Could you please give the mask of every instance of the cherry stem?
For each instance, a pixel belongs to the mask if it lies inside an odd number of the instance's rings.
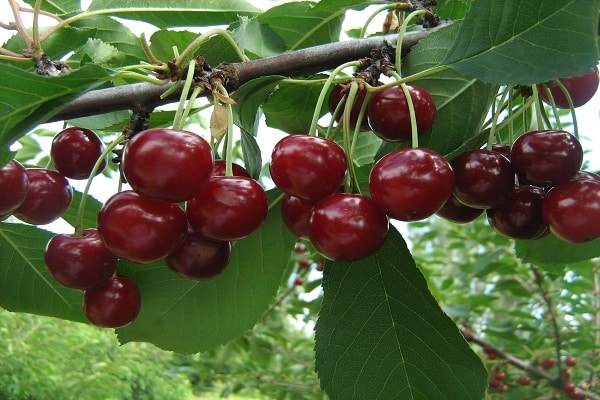
[[[544,125],[541,108],[539,94],[537,90],[536,86],[532,86],[533,92],[532,96],[534,100],[534,107],[536,119],[535,118],[536,124],[536,129],[538,130],[542,130],[544,129]]]
[[[189,62],[188,70],[183,89],[180,96],[180,100],[176,112],[173,123],[173,129],[183,129],[184,121],[182,117],[185,103],[189,93],[193,80],[194,72],[196,63],[194,59]]]
[[[502,113],[500,111],[501,107],[499,107],[493,115],[491,128],[488,137],[486,148],[487,150],[491,150],[493,144],[497,129],[499,115]],[[512,89],[512,86],[507,86],[503,92],[499,101],[499,105],[502,106],[507,95]]]
[[[388,4],[377,9],[368,17],[365,23],[362,27],[359,34],[359,38],[363,38],[365,36],[367,29],[369,25],[376,16],[383,11],[390,9],[394,9],[397,8],[397,4]]]
[[[107,146],[98,158],[95,163],[91,171],[83,192],[78,209],[75,225],[74,237],[81,237],[84,228],[83,225],[83,218],[84,212],[89,190],[92,182],[104,160],[113,149],[126,139],[126,135],[121,134],[113,141]]]
[[[143,50],[150,63],[155,64],[165,64],[157,58],[152,51],[149,44],[146,39],[145,35],[146,34],[142,32],[140,35],[139,40]]]
[[[177,58],[175,62],[175,66],[180,67],[184,63],[187,58],[191,57],[191,53],[197,50],[200,45],[207,40],[216,35],[222,36],[227,42],[234,50],[236,54],[241,61],[248,61],[248,58],[244,55],[231,35],[227,31],[220,29],[211,29],[205,33],[200,35],[185,48]]]
[[[137,81],[150,83],[154,85],[161,86],[165,85],[170,81],[166,80],[159,80],[153,77],[148,76],[143,74],[131,71],[123,71],[125,72],[120,72],[113,76],[110,80],[121,79],[133,79]]]
[[[186,121],[193,108],[194,103],[198,96],[203,92],[203,88],[199,86],[196,86],[192,92],[185,108],[182,115],[182,120]],[[210,106],[210,104],[209,103],[208,105],[203,108],[206,108]]]
[[[343,120],[344,149],[348,167],[349,178],[346,183],[345,191],[350,192],[351,190],[350,183],[353,183],[357,190],[359,189],[354,168],[354,164],[352,154],[352,142],[350,136],[350,118],[353,106],[356,99],[359,88],[357,83],[354,79],[350,85],[347,99],[344,108],[344,112],[342,116]]]
[[[358,115],[356,123],[354,130],[352,141],[351,153],[354,154],[357,141],[358,141],[358,137],[362,123],[365,117],[367,107],[369,103],[372,93],[367,91],[365,94],[365,97]]]
[[[416,17],[428,12],[425,10],[417,10],[412,12],[405,18],[403,22],[400,26],[398,33],[396,49],[395,60],[395,68],[397,73],[401,76],[401,62],[402,42],[408,26],[409,22]]]
[[[411,143],[413,148],[418,148],[418,131],[417,126],[416,115],[414,106],[410,92],[408,86],[402,82],[400,86],[406,99],[409,112],[410,119],[411,125]],[[401,75],[397,72],[392,72],[392,76],[398,80],[397,82],[401,81]]]
[[[27,47],[27,50],[32,50],[32,44],[33,40],[31,36],[28,32],[26,28],[20,15],[20,11],[19,6],[15,0],[9,0],[9,4],[12,10],[15,21],[15,26],[20,35],[23,39]]]
[[[559,114],[552,93],[548,87],[545,83],[541,85],[547,98],[552,110],[554,118],[554,120],[558,128],[562,130],[563,129]]]
[[[226,176],[233,176],[232,164],[233,152],[233,111],[232,106],[228,101],[225,105],[227,112],[227,132],[225,158],[226,172]],[[228,98],[229,94],[223,84],[219,82],[217,85],[217,90],[224,96]]]
[[[560,80],[556,80],[555,82],[556,84],[560,89],[563,93],[568,103],[572,118],[573,128],[573,133],[575,137],[579,139],[579,133],[577,120],[575,110],[575,108],[571,97],[570,94],[564,85]]]

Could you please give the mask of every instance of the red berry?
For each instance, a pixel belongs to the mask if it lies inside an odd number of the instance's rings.
[[[439,154],[429,149],[423,148],[404,148],[392,152],[383,157],[373,166],[369,179],[369,187],[372,198],[379,208],[386,214],[392,218],[403,221],[413,221],[427,218],[439,210],[451,196],[454,185],[454,174],[448,162]]]
[[[224,241],[232,241],[245,238],[260,228],[266,218],[268,210],[268,201],[263,188],[254,179],[242,177],[222,177],[212,177],[196,196],[188,201],[186,211],[191,225],[198,234],[209,239]]]
[[[496,380],[500,381],[504,381],[506,378],[506,373],[502,371],[497,371],[494,376]]]
[[[315,269],[318,271],[323,271],[324,269],[324,263],[321,261],[320,261],[316,263],[316,265]]]
[[[490,360],[495,360],[497,357],[496,353],[492,352],[487,352],[487,358]]]
[[[111,196],[103,206],[98,215],[98,231],[107,248],[115,255],[139,263],[150,263],[163,259],[177,246],[183,241],[187,232],[188,224],[185,213],[177,204],[153,200],[140,195],[132,191],[124,191]]]
[[[272,155],[269,169],[273,180],[279,189],[288,194],[301,198],[317,201],[338,190],[344,179],[347,167],[346,157],[342,148],[333,141],[318,137],[306,135],[290,135],[280,140],[275,146]]]
[[[573,103],[574,107],[580,107],[589,101],[594,95],[597,90],[599,85],[598,68],[594,67],[592,71],[584,75],[568,78],[563,78],[559,79],[569,94]],[[568,100],[560,87],[551,82],[548,85],[556,106],[559,108],[569,108]],[[538,90],[541,97],[546,103],[551,104],[545,91],[541,85],[538,85]]]
[[[296,277],[294,280],[294,285],[299,286],[303,285],[304,283],[304,279],[301,277]]]
[[[104,149],[104,145],[100,138],[92,131],[86,128],[70,127],[56,134],[52,141],[50,153],[53,164],[60,173],[66,177],[73,179],[88,179],[92,171],[95,164],[100,157]],[[100,173],[106,166],[106,156],[102,161],[102,163],[96,174]]]
[[[309,238],[316,249],[326,257],[335,261],[351,261],[364,258],[372,254],[384,243],[388,230],[388,221],[386,216],[380,211],[372,200],[362,195],[337,193],[327,197],[316,204],[311,213],[309,221]]]
[[[60,234],[53,237],[48,243],[44,255],[45,264],[49,272],[58,282],[67,287],[80,290],[84,290],[102,283],[114,274],[117,263],[117,257],[106,248],[96,229],[85,229],[80,238],[69,234]]]
[[[92,324],[103,327],[117,328],[127,325],[133,321],[137,316],[141,307],[141,298],[138,286],[133,280],[125,277],[112,277],[103,283],[93,287],[84,291],[83,296],[83,309],[87,318]]]
[[[563,377],[565,380],[569,380],[571,377],[571,370],[567,369],[563,370]]]
[[[29,181],[29,188],[25,199],[22,203],[14,212],[14,216],[20,220],[33,225],[43,225],[54,221],[63,215],[71,203],[73,194],[71,186],[66,178],[59,173],[55,171],[39,168],[31,168],[26,170]]]
[[[212,173],[213,165],[213,156],[211,147],[204,139],[193,133],[181,130],[156,128],[143,131],[135,135],[125,146],[123,154],[122,169],[127,181],[135,191],[147,197],[159,200],[174,202],[186,201],[196,195],[208,180]]]
[[[497,388],[502,384],[497,379],[493,378],[492,378],[488,380],[488,384],[490,388]]]
[[[518,383],[521,385],[526,386],[531,384],[531,378],[528,376],[521,376],[517,379],[517,383]]]
[[[308,221],[310,213],[315,203],[311,200],[303,199],[286,194],[282,199],[281,208],[282,219],[287,228],[295,235],[300,238],[308,238]]]
[[[408,104],[401,86],[395,86],[390,88],[380,91],[374,93],[369,103],[367,112],[369,125],[375,134],[384,140],[392,142],[410,140],[412,132]],[[434,101],[430,94],[425,89],[415,86],[408,86],[409,92],[414,106],[417,126],[417,133],[422,134],[432,127],[436,114],[436,109]]]
[[[348,85],[337,84],[332,90],[329,97],[328,101],[329,111],[333,114],[341,100],[343,104],[340,106],[340,110],[336,116],[336,121],[339,122],[342,117],[346,100],[344,96],[347,92]],[[361,108],[364,102],[367,92],[366,90],[358,90],[354,103],[351,108],[350,119],[351,129],[355,128]],[[361,125],[361,131],[369,130],[369,125],[367,119],[366,112],[364,113]]]
[[[212,176],[226,176],[226,160],[215,160],[213,169]],[[232,170],[233,176],[240,176],[250,178],[252,177],[250,175],[245,168],[236,163],[232,163]]]
[[[577,363],[577,359],[573,356],[567,356],[565,359],[565,364],[568,366],[572,367],[576,365]]]
[[[444,204],[441,209],[436,212],[436,215],[452,222],[461,224],[470,222],[474,221],[477,217],[483,213],[483,209],[479,209],[470,207],[462,203],[452,194],[448,200]]]
[[[298,266],[301,268],[307,268],[309,266],[310,262],[310,260],[308,259],[302,259],[298,261]]]
[[[0,215],[3,215],[7,217],[21,205],[25,199],[29,188],[29,179],[25,168],[16,160],[11,160],[0,169],[0,189],[2,193],[0,197]]]
[[[543,360],[540,365],[542,369],[546,370],[550,369],[554,366],[555,362],[556,361],[552,358],[547,358]]]
[[[573,392],[576,388],[575,384],[569,381],[565,382],[564,381],[563,386],[564,390],[568,392]]]
[[[508,386],[504,384],[501,384],[501,386],[500,384],[496,390],[500,393],[503,393],[507,391],[508,390]]]
[[[587,171],[579,170],[571,180],[588,180],[598,182],[600,182],[600,176],[594,173]]]

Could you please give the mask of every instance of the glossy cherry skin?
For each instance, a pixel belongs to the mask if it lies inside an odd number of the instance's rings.
[[[209,239],[223,241],[232,241],[245,238],[260,228],[266,218],[268,209],[268,201],[263,188],[254,179],[243,177],[212,177],[209,181],[195,197],[188,201],[186,209],[189,221],[193,229],[200,235]]]
[[[85,229],[80,237],[76,237],[71,234],[57,234],[48,243],[44,255],[45,265],[52,276],[61,284],[72,289],[84,290],[104,282],[114,274],[117,263],[117,257],[108,251],[101,239],[96,229]]]
[[[288,194],[305,199],[316,201],[338,190],[344,179],[347,167],[347,163],[344,151],[337,143],[320,137],[305,135],[291,135],[283,138],[275,146],[271,156],[270,171],[271,177],[279,189]]]
[[[377,92],[373,94],[369,103],[367,113],[369,125],[375,134],[384,140],[393,142],[410,140],[412,135],[409,110],[405,95],[400,86],[396,86]],[[415,109],[417,128],[417,133],[422,134],[432,127],[436,114],[436,109],[434,101],[430,94],[425,89],[415,86],[408,86],[410,95]]]
[[[388,219],[379,209],[373,201],[367,197],[356,194],[335,193],[319,201],[312,209],[309,220],[309,239],[316,249],[326,258],[336,261],[352,261],[364,258],[374,253],[384,243],[388,230]]]
[[[600,182],[600,176],[594,173],[587,171],[580,170],[575,174],[571,180],[588,180],[593,181]]]
[[[519,178],[520,182],[548,188],[570,180],[579,170],[582,164],[583,152],[581,145],[576,137],[565,131],[555,130],[531,131],[522,135],[513,143],[511,151],[511,162]]]
[[[587,103],[594,95],[598,89],[599,83],[598,68],[594,66],[593,71],[583,75],[569,78],[563,78],[559,79],[569,94],[573,103],[574,107],[579,107]],[[548,86],[554,100],[555,105],[559,108],[570,108],[566,97],[560,87],[550,82]],[[551,104],[549,100],[546,92],[542,86],[538,84],[538,89],[540,96],[546,103]]]
[[[527,185],[515,186],[507,196],[502,204],[496,207],[487,210],[487,216],[489,224],[494,230],[502,235],[513,239],[528,240],[538,239],[544,236],[549,232],[548,227],[544,220],[542,210],[545,193],[543,189],[536,187]]]
[[[226,176],[226,160],[215,160],[213,169],[212,176]],[[233,162],[232,165],[232,170],[233,176],[240,176],[250,178],[252,177],[250,175],[245,168],[238,164]]]
[[[173,251],[169,254],[165,260],[168,267],[179,274],[188,279],[199,280],[207,280],[215,277],[222,273],[229,263],[231,256],[232,247],[230,241],[215,241],[204,238],[198,235],[190,228],[185,240]]]
[[[515,183],[515,175],[509,160],[498,152],[481,149],[464,152],[452,161],[451,164],[455,174],[456,182],[454,190],[454,194],[460,202],[471,207],[484,209],[493,207],[502,203],[507,194],[511,191]]]
[[[13,215],[20,220],[27,223],[35,225],[43,225],[54,221],[63,215],[71,203],[73,193],[72,188],[67,179],[59,173],[55,171],[39,168],[30,168],[26,170],[29,181],[29,189],[26,197],[22,204],[15,210]]]
[[[29,188],[29,179],[25,168],[16,160],[12,160],[0,169],[0,190],[2,194],[0,197],[0,215],[9,215],[19,207],[25,199]]]
[[[316,202],[285,194],[282,200],[281,207],[282,220],[288,229],[299,238],[308,238],[308,222],[311,211]]]
[[[98,217],[97,229],[102,239],[109,251],[118,256],[137,263],[151,263],[162,259],[183,241],[187,232],[188,225],[185,212],[177,204],[153,200],[129,190],[117,193],[108,199],[99,212]]]
[[[483,209],[478,209],[467,206],[462,203],[453,195],[452,195],[436,213],[436,215],[452,222],[461,224],[471,222],[473,221],[483,213]]]
[[[132,279],[125,277],[111,277],[105,282],[84,291],[82,304],[84,313],[88,320],[93,324],[101,327],[116,328],[125,326],[133,322],[139,313],[141,306],[141,295],[137,284]]]
[[[369,187],[372,198],[379,208],[386,214],[392,218],[403,221],[414,221],[426,218],[437,212],[451,196],[454,185],[454,174],[450,165],[441,155],[432,150],[424,148],[404,148],[391,152],[375,163],[369,176]]]
[[[328,100],[328,104],[331,114],[334,114],[335,110],[340,102],[342,101],[342,105],[336,117],[336,121],[339,123],[342,117],[346,100],[343,95],[347,95],[347,89],[345,89],[345,85],[339,84],[332,89]],[[350,116],[350,128],[354,129],[356,125],[360,111],[365,99],[367,92],[366,90],[358,90],[354,103],[352,106]],[[360,128],[364,131],[370,129],[368,124],[366,112],[365,111]]]
[[[543,216],[551,231],[559,238],[567,242],[580,243],[591,241],[600,237],[600,182],[588,180],[579,180],[566,182],[554,187],[547,194],[543,206]]]
[[[86,128],[70,127],[56,134],[52,141],[50,153],[52,161],[57,170],[63,175],[68,178],[75,179],[88,179],[96,162],[100,157],[105,147],[100,138],[92,131]],[[98,175],[106,166],[107,157],[103,158],[102,163],[97,172]]]
[[[135,135],[124,147],[122,167],[123,173],[127,181],[135,191],[145,196],[159,200],[174,202],[180,202],[185,201],[196,195],[211,175],[214,163],[212,149],[206,140],[191,132],[180,130],[156,128],[143,131]]]

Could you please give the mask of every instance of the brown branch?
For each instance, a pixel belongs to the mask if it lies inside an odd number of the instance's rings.
[[[328,70],[349,61],[368,56],[372,49],[395,43],[397,39],[397,35],[387,35],[361,39],[332,43],[289,52],[279,55],[251,61],[228,64],[223,67],[236,72],[238,86],[244,83],[262,76],[277,75],[294,77],[305,76]],[[169,86],[160,86],[147,83],[138,83],[103,89],[95,90],[84,94],[69,104],[47,122],[58,121],[141,107],[151,108],[161,105],[174,102],[179,100],[180,90],[175,91],[167,98],[163,99],[159,98]],[[409,32],[405,35],[402,44],[403,55],[407,53],[411,47],[438,28]]]

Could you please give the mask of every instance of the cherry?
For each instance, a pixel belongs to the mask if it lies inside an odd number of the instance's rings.
[[[268,201],[263,188],[254,179],[243,177],[212,177],[196,196],[188,201],[186,210],[190,223],[195,231],[203,237],[215,240],[230,241],[242,239],[250,235],[260,227],[266,218],[268,209]]]
[[[403,221],[413,221],[427,218],[439,210],[449,198],[452,193],[454,182],[454,174],[448,162],[439,154],[432,150],[424,148],[403,148],[392,152],[377,161],[373,167],[369,179],[369,187],[372,198],[379,208],[386,214],[392,218]]]
[[[455,223],[466,223],[474,221],[477,217],[483,213],[483,209],[474,208],[467,206],[462,203],[452,194],[448,200],[444,204],[441,209],[436,212],[436,216],[437,215],[445,219]]]
[[[517,379],[517,383],[521,385],[526,386],[531,384],[531,378],[528,376],[521,376]]]
[[[298,266],[301,268],[307,268],[309,266],[310,262],[310,260],[308,259],[302,259],[298,261]]]
[[[572,367],[577,365],[577,359],[573,356],[567,356],[565,359],[565,364],[568,366]]]
[[[211,279],[222,273],[229,263],[231,256],[231,243],[228,241],[215,241],[204,238],[197,234],[192,229],[188,229],[188,233],[184,241],[174,250],[165,259],[167,266],[174,271],[188,279],[203,280]]]
[[[384,242],[388,231],[388,218],[383,214],[372,200],[367,197],[356,194],[335,193],[318,202],[313,208],[309,220],[309,239],[317,250],[326,257],[335,261],[351,261],[361,259],[374,253]]]
[[[0,189],[2,192],[2,196],[0,196],[0,215],[4,215],[7,217],[21,205],[25,199],[29,188],[29,179],[25,168],[17,160],[11,160],[0,169]]]
[[[315,202],[286,194],[282,199],[281,210],[282,219],[287,228],[295,235],[300,238],[308,238],[308,221],[310,213],[315,203]]]
[[[466,151],[453,160],[451,164],[454,171],[456,181],[454,189],[454,194],[461,203],[471,207],[484,209],[493,207],[502,203],[507,195],[513,188],[515,181],[514,173],[509,160],[498,152],[481,149],[477,150]]]
[[[344,96],[347,92],[348,85],[338,84],[332,89],[328,101],[329,110],[333,115],[339,103],[342,102],[340,110],[336,116],[336,120],[338,123],[341,119],[343,114],[343,110],[346,100]],[[352,106],[350,116],[350,128],[354,129],[356,125],[360,111],[364,102],[367,92],[366,88],[358,91],[353,105]],[[364,131],[370,129],[365,112],[360,128]]]
[[[593,181],[600,182],[600,176],[594,173],[588,171],[584,171],[580,170],[574,176],[571,180],[588,180]]]
[[[213,164],[213,156],[211,147],[204,139],[194,133],[181,130],[156,128],[146,130],[137,134],[125,145],[123,153],[122,170],[127,181],[135,191],[145,196],[159,200],[174,202],[185,201],[196,195],[212,174]]]
[[[488,380],[488,386],[491,388],[496,388],[496,389],[501,385],[500,381],[494,378],[492,378]]]
[[[548,188],[570,180],[579,170],[582,164],[583,152],[581,145],[576,137],[565,131],[557,130],[547,130],[545,131],[530,131],[520,136],[513,144],[511,151],[511,162],[519,178],[520,182]]]
[[[594,67],[592,71],[584,75],[568,78],[561,78],[559,80],[564,86],[572,100],[574,107],[580,107],[589,101],[594,95],[597,90],[599,85],[598,68]],[[566,97],[560,87],[550,82],[548,86],[554,100],[555,105],[559,108],[570,108]],[[546,93],[542,85],[537,85],[540,96],[546,103],[551,104]]]
[[[72,188],[67,179],[58,172],[46,169],[38,168],[30,168],[26,170],[29,181],[29,189],[24,201],[14,212],[15,217],[24,222],[35,225],[43,225],[54,221],[60,217],[67,209],[71,203],[73,194]]]
[[[115,255],[137,263],[150,263],[163,259],[177,246],[182,242],[186,235],[188,226],[186,214],[177,204],[153,200],[129,190],[117,193],[108,199],[99,212],[97,225],[98,231],[107,248]]]
[[[102,327],[118,328],[130,324],[137,316],[141,307],[141,297],[139,289],[136,283],[132,279],[125,277],[112,277],[103,283],[93,287],[84,291],[83,296],[83,311],[89,321],[93,324]]]
[[[274,147],[269,168],[272,179],[279,189],[288,194],[301,198],[317,201],[338,190],[344,179],[347,167],[346,157],[343,149],[336,143],[330,140],[314,136],[304,135],[291,135],[283,138]]]
[[[492,145],[492,151],[494,151],[501,154],[507,158],[510,161],[510,157],[511,145],[507,143],[496,143]]]
[[[215,160],[213,169],[212,176],[226,176],[226,160]],[[245,168],[236,163],[232,162],[232,170],[233,176],[241,176],[251,178],[250,174],[249,174]]]
[[[376,92],[372,96],[367,109],[368,123],[375,134],[384,140],[392,142],[411,140],[411,127],[410,116],[407,101],[401,86],[393,86],[393,87]],[[434,101],[430,94],[424,89],[416,86],[408,86],[409,92],[414,106],[417,126],[417,133],[421,134],[430,129],[433,124],[436,113],[436,109]]]
[[[567,391],[568,393],[568,397],[571,399],[581,399],[582,397],[582,395],[576,387],[572,390],[571,391]]]
[[[58,282],[67,287],[80,290],[86,289],[104,282],[114,274],[117,263],[117,257],[108,251],[101,239],[96,229],[85,229],[80,238],[70,234],[59,234],[53,237],[48,243],[44,255],[45,264],[49,272]]]
[[[566,182],[552,188],[547,194],[543,204],[543,216],[552,233],[564,241],[574,243],[581,243],[590,241],[600,237],[600,182],[588,180],[579,180]]]
[[[568,392],[573,392],[576,388],[575,384],[571,382],[568,381],[563,383],[563,389]]]
[[[498,386],[496,390],[500,393],[503,393],[507,391],[509,387],[505,384],[502,384]]]
[[[73,127],[69,127],[56,134],[52,141],[50,152],[51,158],[54,165],[59,172],[66,177],[73,179],[88,179],[92,171],[95,164],[100,157],[104,149],[104,145],[101,139],[92,131],[85,128]],[[100,173],[106,166],[107,161],[106,156],[96,174]]]
[[[304,283],[304,279],[301,277],[296,277],[294,280],[294,285],[299,286],[303,285]]]
[[[515,186],[501,205],[487,210],[488,222],[496,232],[513,239],[529,240],[541,238],[548,232],[548,227],[545,222],[542,213],[543,201],[546,193],[540,188],[527,185]]]
[[[506,378],[506,373],[502,371],[497,371],[494,376],[496,380],[500,381],[500,382],[505,380]]]
[[[495,360],[497,357],[496,353],[492,352],[487,352],[486,354],[488,359],[491,360]]]
[[[540,367],[545,370],[551,369],[554,365],[555,364],[555,360],[552,358],[550,357],[545,359],[541,362]]]
[[[571,370],[567,369],[563,370],[563,377],[565,380],[569,380],[571,377]]]

